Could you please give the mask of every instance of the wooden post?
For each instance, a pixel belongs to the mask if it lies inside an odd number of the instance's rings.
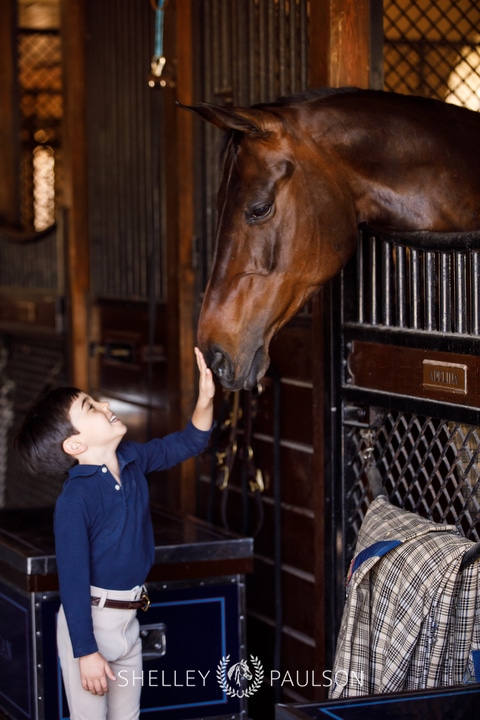
[[[371,56],[370,17],[370,3],[377,0],[322,0],[310,4],[309,43],[309,84],[310,88],[353,86],[367,89],[370,85]],[[328,299],[329,293],[322,291],[316,298],[313,308],[313,347],[317,360],[314,366],[313,415],[314,420],[313,437],[314,450],[313,475],[315,479],[313,493],[313,508],[315,515],[315,546],[318,550],[315,559],[315,610],[317,620],[315,630],[315,672],[320,676],[325,668],[330,667],[326,647],[327,601],[328,585],[325,580],[325,548],[334,553],[337,549],[331,546],[326,536],[325,515],[329,510],[325,494],[325,471],[329,464],[327,454],[332,449],[325,446],[325,419],[330,409],[325,404],[329,405],[330,389],[324,381],[328,374],[328,336],[332,330],[328,319],[330,310]],[[325,699],[327,690],[318,689],[317,700]]]
[[[196,367],[194,357],[195,332],[194,323],[194,274],[192,252],[194,232],[194,171],[193,118],[192,114],[178,108],[175,103],[176,98],[187,105],[193,100],[193,36],[191,0],[176,0],[168,3],[165,12],[165,53],[167,62],[174,66],[175,88],[165,88],[163,107],[165,122],[165,135],[163,142],[165,197],[167,257],[168,377],[170,408],[170,423],[172,430],[183,426],[191,416],[196,398]],[[178,487],[177,509],[181,514],[195,513],[195,460],[181,464],[171,474]]]
[[[63,119],[64,181],[63,203],[65,210],[65,265],[69,344],[70,351],[71,383],[88,391],[89,387],[88,366],[88,338],[89,247],[87,213],[86,122],[85,116],[86,104],[85,38],[86,29],[85,2],[81,0],[61,0],[61,25],[63,68],[63,86],[64,108]]]
[[[310,16],[309,65],[309,87],[329,86],[333,87],[354,86],[368,89],[370,80],[370,0],[323,0],[311,3]]]

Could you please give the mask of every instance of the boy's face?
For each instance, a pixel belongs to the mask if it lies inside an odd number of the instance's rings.
[[[117,446],[127,429],[123,422],[117,418],[111,410],[108,402],[98,402],[83,392],[73,401],[69,413],[72,424],[79,434],[74,436],[77,440],[81,440],[90,448],[97,447]]]

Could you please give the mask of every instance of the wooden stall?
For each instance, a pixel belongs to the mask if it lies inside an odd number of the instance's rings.
[[[373,87],[444,98],[467,45],[474,50],[478,10],[474,1],[442,2],[442,21],[432,22],[430,0],[167,0],[41,0],[37,15],[26,0],[5,0],[0,31],[0,171],[7,180],[0,189],[0,371],[2,394],[0,425],[0,476],[3,506],[15,508],[53,504],[60,488],[46,477],[41,483],[20,473],[12,440],[28,406],[48,387],[65,383],[79,386],[108,401],[130,428],[130,438],[142,440],[183,426],[195,402],[196,375],[193,351],[198,314],[214,251],[220,132],[176,106],[204,101],[230,106],[264,102],[319,86]],[[348,356],[340,347],[344,330],[336,321],[341,293],[334,282],[282,330],[271,346],[271,370],[254,393],[239,392],[238,403],[244,414],[233,415],[236,400],[218,387],[216,409],[219,431],[208,454],[152,480],[151,491],[155,507],[254,538],[254,567],[247,579],[247,650],[265,666],[265,683],[248,701],[251,718],[273,718],[274,702],[320,702],[328,690],[316,680],[332,662],[340,599],[339,583],[354,539],[346,533],[345,491],[356,488],[362,471],[340,458],[345,430],[336,420],[353,392],[337,373]],[[53,204],[46,227],[35,227],[33,158],[40,147],[54,160]],[[262,485],[244,486],[242,462],[237,458],[227,482],[217,452],[228,451],[232,416],[238,420],[236,439],[241,444],[249,438]],[[166,62],[161,76],[150,65],[158,47],[158,12],[163,8],[163,52]],[[283,681],[267,682],[273,669]]]

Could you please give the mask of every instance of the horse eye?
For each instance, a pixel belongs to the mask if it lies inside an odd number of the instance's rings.
[[[272,207],[272,203],[267,203],[269,204],[260,205],[253,208],[250,212],[250,219],[255,220],[263,218],[267,216],[270,212]]]

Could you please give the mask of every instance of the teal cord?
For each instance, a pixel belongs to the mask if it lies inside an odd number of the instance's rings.
[[[155,32],[155,45],[154,56],[158,58],[163,57],[163,46],[164,24],[164,8],[165,0],[161,0],[158,4],[156,9]]]

